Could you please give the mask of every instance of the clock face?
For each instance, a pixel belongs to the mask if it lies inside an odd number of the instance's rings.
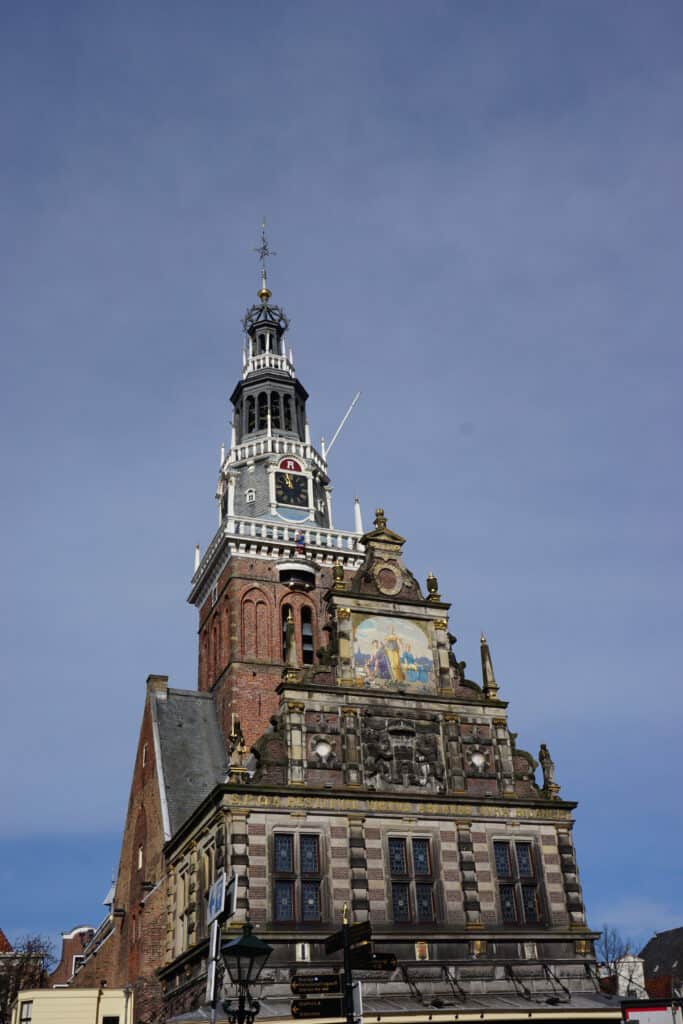
[[[275,493],[276,501],[281,504],[299,507],[308,507],[308,479],[304,476],[294,475],[290,473],[276,472],[275,477]]]

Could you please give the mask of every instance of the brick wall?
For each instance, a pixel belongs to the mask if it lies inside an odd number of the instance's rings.
[[[295,628],[298,664],[304,664],[304,649],[301,625],[301,614],[304,607],[310,609],[313,638],[314,664],[318,664],[317,650],[328,645],[328,634],[323,628],[326,622],[326,611],[323,599],[332,582],[331,569],[325,568],[318,573],[316,587],[309,591],[293,590],[279,582],[277,566],[268,560],[232,557],[220,578],[213,595],[209,595],[199,610],[198,651],[198,688],[202,691],[213,691],[220,723],[225,737],[230,733],[233,714],[239,719],[248,744],[255,742],[265,730],[278,705],[275,689],[281,681],[284,666],[283,647],[283,618],[291,607]]]
[[[101,946],[86,949],[86,962],[74,980],[74,985],[81,988],[99,984],[105,979],[109,988],[134,984],[136,999],[136,1013],[154,1014],[161,1006],[161,990],[154,971],[163,964],[164,952],[166,887],[163,853],[164,834],[157,780],[150,701],[154,696],[147,695],[134,767],[116,885],[115,912],[111,934]],[[163,677],[150,677],[148,688],[163,686]]]

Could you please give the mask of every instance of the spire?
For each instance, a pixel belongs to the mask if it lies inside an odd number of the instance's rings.
[[[484,695],[488,698],[493,699],[497,699],[498,695],[498,686],[495,677],[491,656],[487,639],[483,632],[480,639],[481,649],[482,675]]]
[[[257,294],[264,305],[271,297],[271,292],[267,286],[267,268],[266,263],[267,257],[276,255],[277,253],[269,248],[265,232],[266,226],[266,220],[264,215],[261,226],[261,243],[259,247],[252,250],[258,254],[261,265],[261,288]]]
[[[281,307],[269,304],[272,295],[267,283],[267,258],[276,255],[275,251],[270,249],[265,232],[266,222],[264,217],[261,226],[261,242],[259,246],[252,249],[258,256],[261,267],[261,286],[257,294],[261,303],[249,307],[242,321],[244,331],[251,335],[253,330],[262,325],[274,325],[278,328],[277,335],[277,347],[273,351],[277,354],[284,353],[284,344],[282,336],[289,326],[288,319]],[[249,362],[249,354],[254,355],[255,351],[251,350],[247,354],[247,365]]]
[[[363,534],[364,532],[359,497],[354,497],[354,531],[359,534]]]

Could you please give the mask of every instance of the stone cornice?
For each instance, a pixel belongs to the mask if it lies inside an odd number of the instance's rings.
[[[261,784],[223,784],[216,786],[164,847],[166,858],[170,857],[177,846],[187,840],[203,821],[208,811],[215,810],[219,803],[227,810],[282,811],[306,810],[343,815],[361,813],[403,817],[407,814],[436,818],[444,816],[445,820],[468,819],[525,822],[557,822],[569,826],[573,824],[571,813],[577,806],[577,802],[557,799],[473,796],[469,794],[429,794],[428,798],[413,793],[399,794],[393,791],[341,788],[333,791],[307,786],[304,792],[300,787],[269,786]]]
[[[217,581],[232,555],[266,559],[270,561],[285,557],[295,558],[296,551],[294,536],[296,523],[290,527],[274,521],[231,517],[226,517],[211,541],[192,579],[192,587],[187,599],[188,603],[201,607],[212,587]],[[330,566],[339,560],[348,568],[356,569],[362,564],[363,550],[359,542],[359,535],[351,532],[306,525],[304,529],[307,551],[318,563]],[[284,533],[291,533],[291,537],[283,538]],[[279,536],[272,535],[275,530]]]

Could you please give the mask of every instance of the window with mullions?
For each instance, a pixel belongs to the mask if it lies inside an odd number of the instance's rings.
[[[429,923],[435,921],[433,883],[433,873],[429,838],[413,838],[411,842],[401,837],[390,837],[388,843],[389,868],[391,879],[391,900],[393,920],[397,923],[406,923],[414,920],[423,923]]]
[[[317,835],[303,834],[296,836],[290,833],[276,833],[274,837],[273,857],[274,875],[274,921],[282,923],[292,923],[297,921],[305,923],[316,923],[322,920],[321,887],[321,869],[319,839]]]
[[[31,1024],[32,1018],[32,1013],[33,1001],[20,1001],[20,1014],[19,1018],[20,1024]]]
[[[526,841],[514,842],[495,841],[494,846],[494,857],[496,872],[499,882],[499,893],[503,923],[511,925],[530,924],[539,924],[542,919],[540,896],[537,872],[531,843]]]
[[[312,665],[314,661],[314,639],[312,609],[307,605],[303,605],[299,611],[294,611],[291,605],[287,604],[282,606],[281,630],[282,644],[282,658],[284,662],[287,657],[287,626],[290,614],[292,615],[292,621],[294,629],[294,639],[295,645],[300,637],[301,660],[304,665]]]

